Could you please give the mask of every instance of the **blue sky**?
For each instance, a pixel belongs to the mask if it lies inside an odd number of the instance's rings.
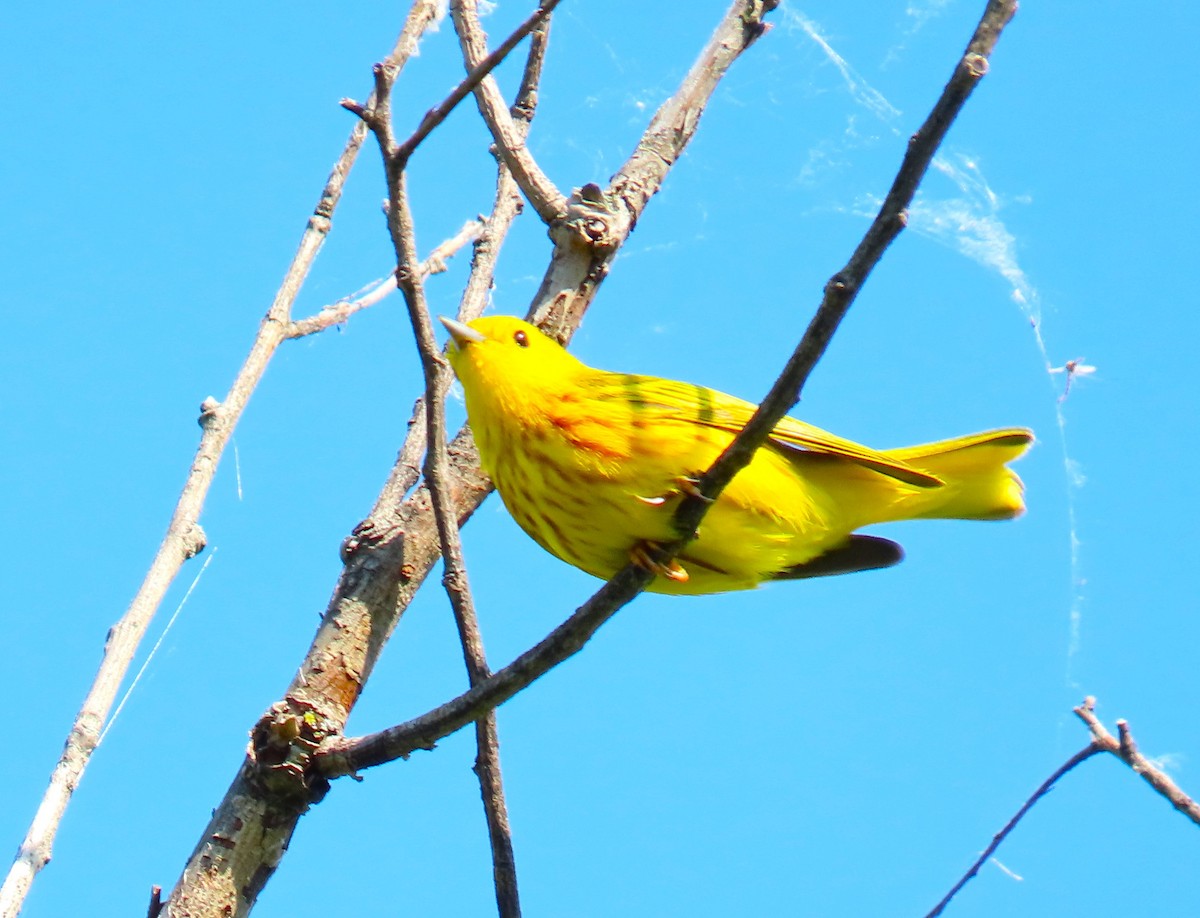
[[[699,599],[643,596],[604,627],[591,646],[501,710],[499,735],[527,915],[925,914],[1034,788],[1088,739],[1069,709],[1092,693],[1107,724],[1126,716],[1143,748],[1194,794],[1200,792],[1196,605],[1187,572],[1200,496],[1188,459],[1200,448],[1188,351],[1200,333],[1192,272],[1200,140],[1194,96],[1173,49],[1200,26],[1192,4],[1165,2],[1134,23],[1118,4],[1024,4],[921,190],[911,225],[875,272],[806,388],[797,416],[876,447],[899,446],[1006,424],[1034,427],[1040,443],[1020,464],[1030,513],[1012,524],[916,523],[887,527],[909,558],[892,570]],[[16,10],[0,75],[0,141],[8,170],[0,382],[4,395],[0,543],[11,698],[0,837],[18,845],[98,662],[106,631],[128,605],[160,539],[195,447],[199,401],[226,392],[352,121],[336,102],[368,91],[371,68],[400,27],[396,5],[263,4]],[[334,586],[340,540],[367,511],[394,458],[421,375],[399,300],[390,299],[338,329],[282,348],[238,429],[202,516],[212,561],[89,768],[24,914],[138,914],[154,882],[169,888],[241,760],[249,726],[286,686]],[[982,2],[857,3],[791,3],[719,88],[695,140],[639,223],[572,346],[593,365],[695,381],[756,400],[799,339],[827,277],[844,263],[975,24]],[[486,915],[494,907],[470,736],[335,788],[304,820],[256,915],[319,914],[352,896],[362,914]],[[1042,802],[957,902],[951,915],[1194,915],[1196,830],[1114,759],[1089,761]],[[644,4],[565,1],[557,14],[531,149],[560,188],[608,181],[725,10],[723,0],[649,12]],[[599,585],[534,546],[491,498],[463,534],[490,661],[499,666],[540,638]],[[450,616],[435,579],[405,616],[349,724],[362,733],[420,714],[466,682]],[[420,247],[428,251],[491,201],[485,134],[469,102],[418,152],[410,171]],[[355,170],[330,240],[296,308],[303,317],[390,270],[377,155],[368,150]],[[493,298],[497,312],[523,313],[547,263],[545,229],[527,212],[506,248]],[[401,133],[460,78],[453,34],[445,25],[406,73],[396,107]],[[467,259],[428,285],[434,310],[453,311]],[[1046,370],[1082,356],[1094,369],[1059,403],[1065,377]],[[180,577],[152,630],[150,647],[200,568],[195,561]],[[527,7],[503,1],[486,23],[493,38],[508,32]],[[520,68],[512,61],[499,75],[510,94]]]

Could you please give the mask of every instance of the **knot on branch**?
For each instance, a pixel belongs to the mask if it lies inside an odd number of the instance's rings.
[[[323,236],[327,236],[332,226],[332,221],[329,214],[320,213],[319,209],[309,218],[307,226],[308,230]]]
[[[397,288],[401,290],[411,289],[415,283],[419,273],[408,263],[402,263],[397,265],[394,273]]]
[[[550,234],[555,244],[581,246],[602,255],[616,248],[625,235],[619,228],[619,212],[598,185],[591,183],[575,190],[567,203],[567,211],[561,220],[551,227]]]
[[[334,732],[316,711],[290,698],[274,704],[255,726],[251,733],[250,754],[259,781],[265,789],[280,800],[299,801],[305,805],[318,802],[323,798],[329,787],[328,781],[317,774],[313,767],[313,751]]]
[[[824,289],[824,294],[827,299],[838,301],[845,301],[853,297],[857,291],[857,285],[853,279],[843,272],[839,272],[831,277]]]
[[[378,521],[371,517],[358,523],[340,545],[339,556],[344,565],[349,565],[353,561],[357,561],[360,566],[367,568],[378,566],[360,555],[388,541],[398,534],[403,539],[403,530],[397,530],[395,526]]]
[[[965,55],[962,61],[962,65],[968,75],[976,79],[980,79],[988,72],[989,64],[987,57],[982,54],[976,52],[972,52]]]
[[[217,401],[214,397],[210,396],[204,399],[200,406],[200,414],[198,418],[198,423],[202,428],[206,430],[220,419],[221,413],[221,403]]]
[[[779,4],[779,0],[752,0],[743,11],[741,15],[742,24],[747,34],[747,46],[759,38],[770,29],[770,25],[763,21],[766,15],[775,9]]]
[[[202,527],[197,523],[193,523],[181,540],[185,560],[189,560],[202,552],[207,544],[207,536]]]

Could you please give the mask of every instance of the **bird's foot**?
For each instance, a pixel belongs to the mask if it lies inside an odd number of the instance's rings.
[[[699,475],[685,475],[675,479],[680,492],[691,497],[698,498],[706,503],[712,503],[714,499],[704,494],[698,487],[702,480]]]
[[[701,478],[697,475],[684,475],[673,479],[674,489],[663,494],[648,497],[635,494],[636,499],[650,506],[662,506],[670,499],[680,494],[696,498],[708,503],[712,503],[713,499],[703,494],[699,489]]]
[[[674,559],[665,557],[661,547],[654,542],[644,541],[636,544],[630,551],[630,559],[632,563],[654,574],[679,583],[687,582],[689,578],[687,571]]]

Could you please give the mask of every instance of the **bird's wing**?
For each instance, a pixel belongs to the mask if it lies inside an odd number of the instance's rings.
[[[600,373],[586,385],[590,393],[606,400],[624,402],[635,414],[650,422],[659,421],[691,423],[737,434],[750,419],[757,407],[742,400],[702,386],[647,376],[612,373]],[[937,487],[945,484],[941,479],[918,470],[901,460],[840,437],[790,417],[784,417],[776,426],[767,442],[778,449],[793,450],[842,458],[917,487]]]
[[[896,458],[834,435],[823,430],[790,417],[785,416],[774,429],[769,441],[783,447],[797,448],[814,453],[837,456],[857,463],[885,475],[918,487],[938,487],[945,483],[939,478],[921,471]]]

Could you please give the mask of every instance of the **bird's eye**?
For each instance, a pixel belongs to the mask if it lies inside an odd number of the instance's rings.
[[[523,348],[527,348],[529,344],[528,338],[526,332],[522,330],[519,330],[515,332],[513,337],[516,344]]]

